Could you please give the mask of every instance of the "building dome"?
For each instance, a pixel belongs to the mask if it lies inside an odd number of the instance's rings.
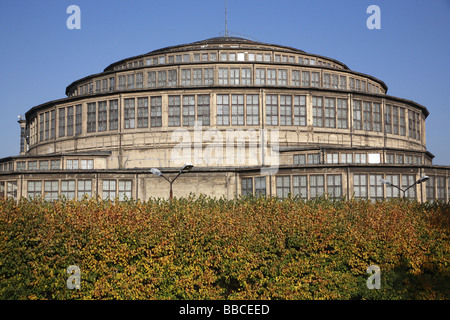
[[[382,184],[380,180],[387,180],[403,189],[427,174],[432,178],[425,183],[409,189],[407,196],[423,201],[429,198],[448,199],[448,167],[432,166],[433,155],[426,149],[425,120],[429,113],[426,107],[407,99],[389,96],[384,82],[372,76],[351,70],[343,62],[286,46],[263,43],[236,37],[216,37],[200,41],[163,48],[112,63],[101,72],[72,82],[66,89],[67,97],[29,108],[21,122],[21,155],[0,160],[0,191],[6,197],[8,188],[16,189],[15,197],[45,194],[49,200],[59,196],[79,197],[85,194],[112,198],[116,196],[145,199],[154,196],[168,196],[168,182],[149,173],[151,168],[158,168],[168,176],[177,174],[184,163],[192,163],[195,167],[177,180],[176,196],[186,195],[190,192],[230,197],[246,194],[262,194],[284,197],[290,193],[308,199],[320,196],[375,199],[400,196],[398,189]]]

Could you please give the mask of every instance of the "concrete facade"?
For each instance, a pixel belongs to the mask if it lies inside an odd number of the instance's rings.
[[[182,174],[174,183],[174,196],[178,197],[202,193],[213,196],[230,198],[249,193],[284,196],[288,193],[309,199],[324,195],[335,198],[354,197],[377,199],[402,196],[397,189],[380,183],[381,178],[405,189],[426,174],[431,179],[412,188],[406,196],[422,201],[439,199],[448,202],[450,194],[450,167],[432,165],[433,155],[426,149],[425,120],[429,113],[426,107],[409,100],[387,95],[388,88],[384,82],[371,76],[353,71],[337,60],[307,53],[294,48],[256,42],[240,38],[222,37],[156,50],[146,54],[122,60],[107,67],[104,71],[73,82],[66,89],[67,97],[32,107],[19,122],[21,130],[21,153],[17,156],[0,159],[0,196],[17,198],[43,195],[50,201],[60,196],[81,198],[85,194],[91,196],[147,199],[151,197],[167,197],[169,186],[167,181],[150,173],[150,168],[158,168],[168,177],[174,176],[185,162],[195,165],[189,173]],[[271,169],[270,175],[260,168]]]

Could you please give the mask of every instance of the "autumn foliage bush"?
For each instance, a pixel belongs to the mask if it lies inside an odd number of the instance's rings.
[[[231,200],[192,196],[171,201],[158,199],[118,202],[90,199],[46,202],[41,199],[29,200],[0,200],[0,299],[446,299],[450,298],[450,279],[449,204],[421,203],[399,199],[372,203],[361,200],[335,201],[320,199],[305,201],[296,198],[280,199],[270,197],[246,198]],[[81,290],[68,290],[66,283],[69,276],[66,271],[70,265],[77,265],[81,271]],[[369,276],[366,270],[369,265],[377,265],[381,270],[381,289],[367,289],[366,282]]]

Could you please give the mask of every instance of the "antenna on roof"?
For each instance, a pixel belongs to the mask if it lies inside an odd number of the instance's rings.
[[[227,0],[225,0],[225,37],[226,37],[230,36],[228,35],[227,20]]]

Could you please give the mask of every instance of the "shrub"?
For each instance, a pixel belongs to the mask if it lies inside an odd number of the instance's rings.
[[[98,199],[66,200],[47,202],[42,199],[12,201],[0,199],[0,298],[5,299],[448,299],[450,291],[449,204],[424,203],[397,199],[374,202],[361,200],[335,201],[324,199],[305,201],[295,198],[280,199],[273,197],[248,197],[231,200],[192,196],[173,200],[151,199],[147,201],[103,201]],[[369,276],[365,268],[375,264],[381,268],[381,289],[369,290],[365,284]],[[81,271],[81,290],[68,290],[66,283],[69,276],[66,272],[69,265],[77,265]]]

